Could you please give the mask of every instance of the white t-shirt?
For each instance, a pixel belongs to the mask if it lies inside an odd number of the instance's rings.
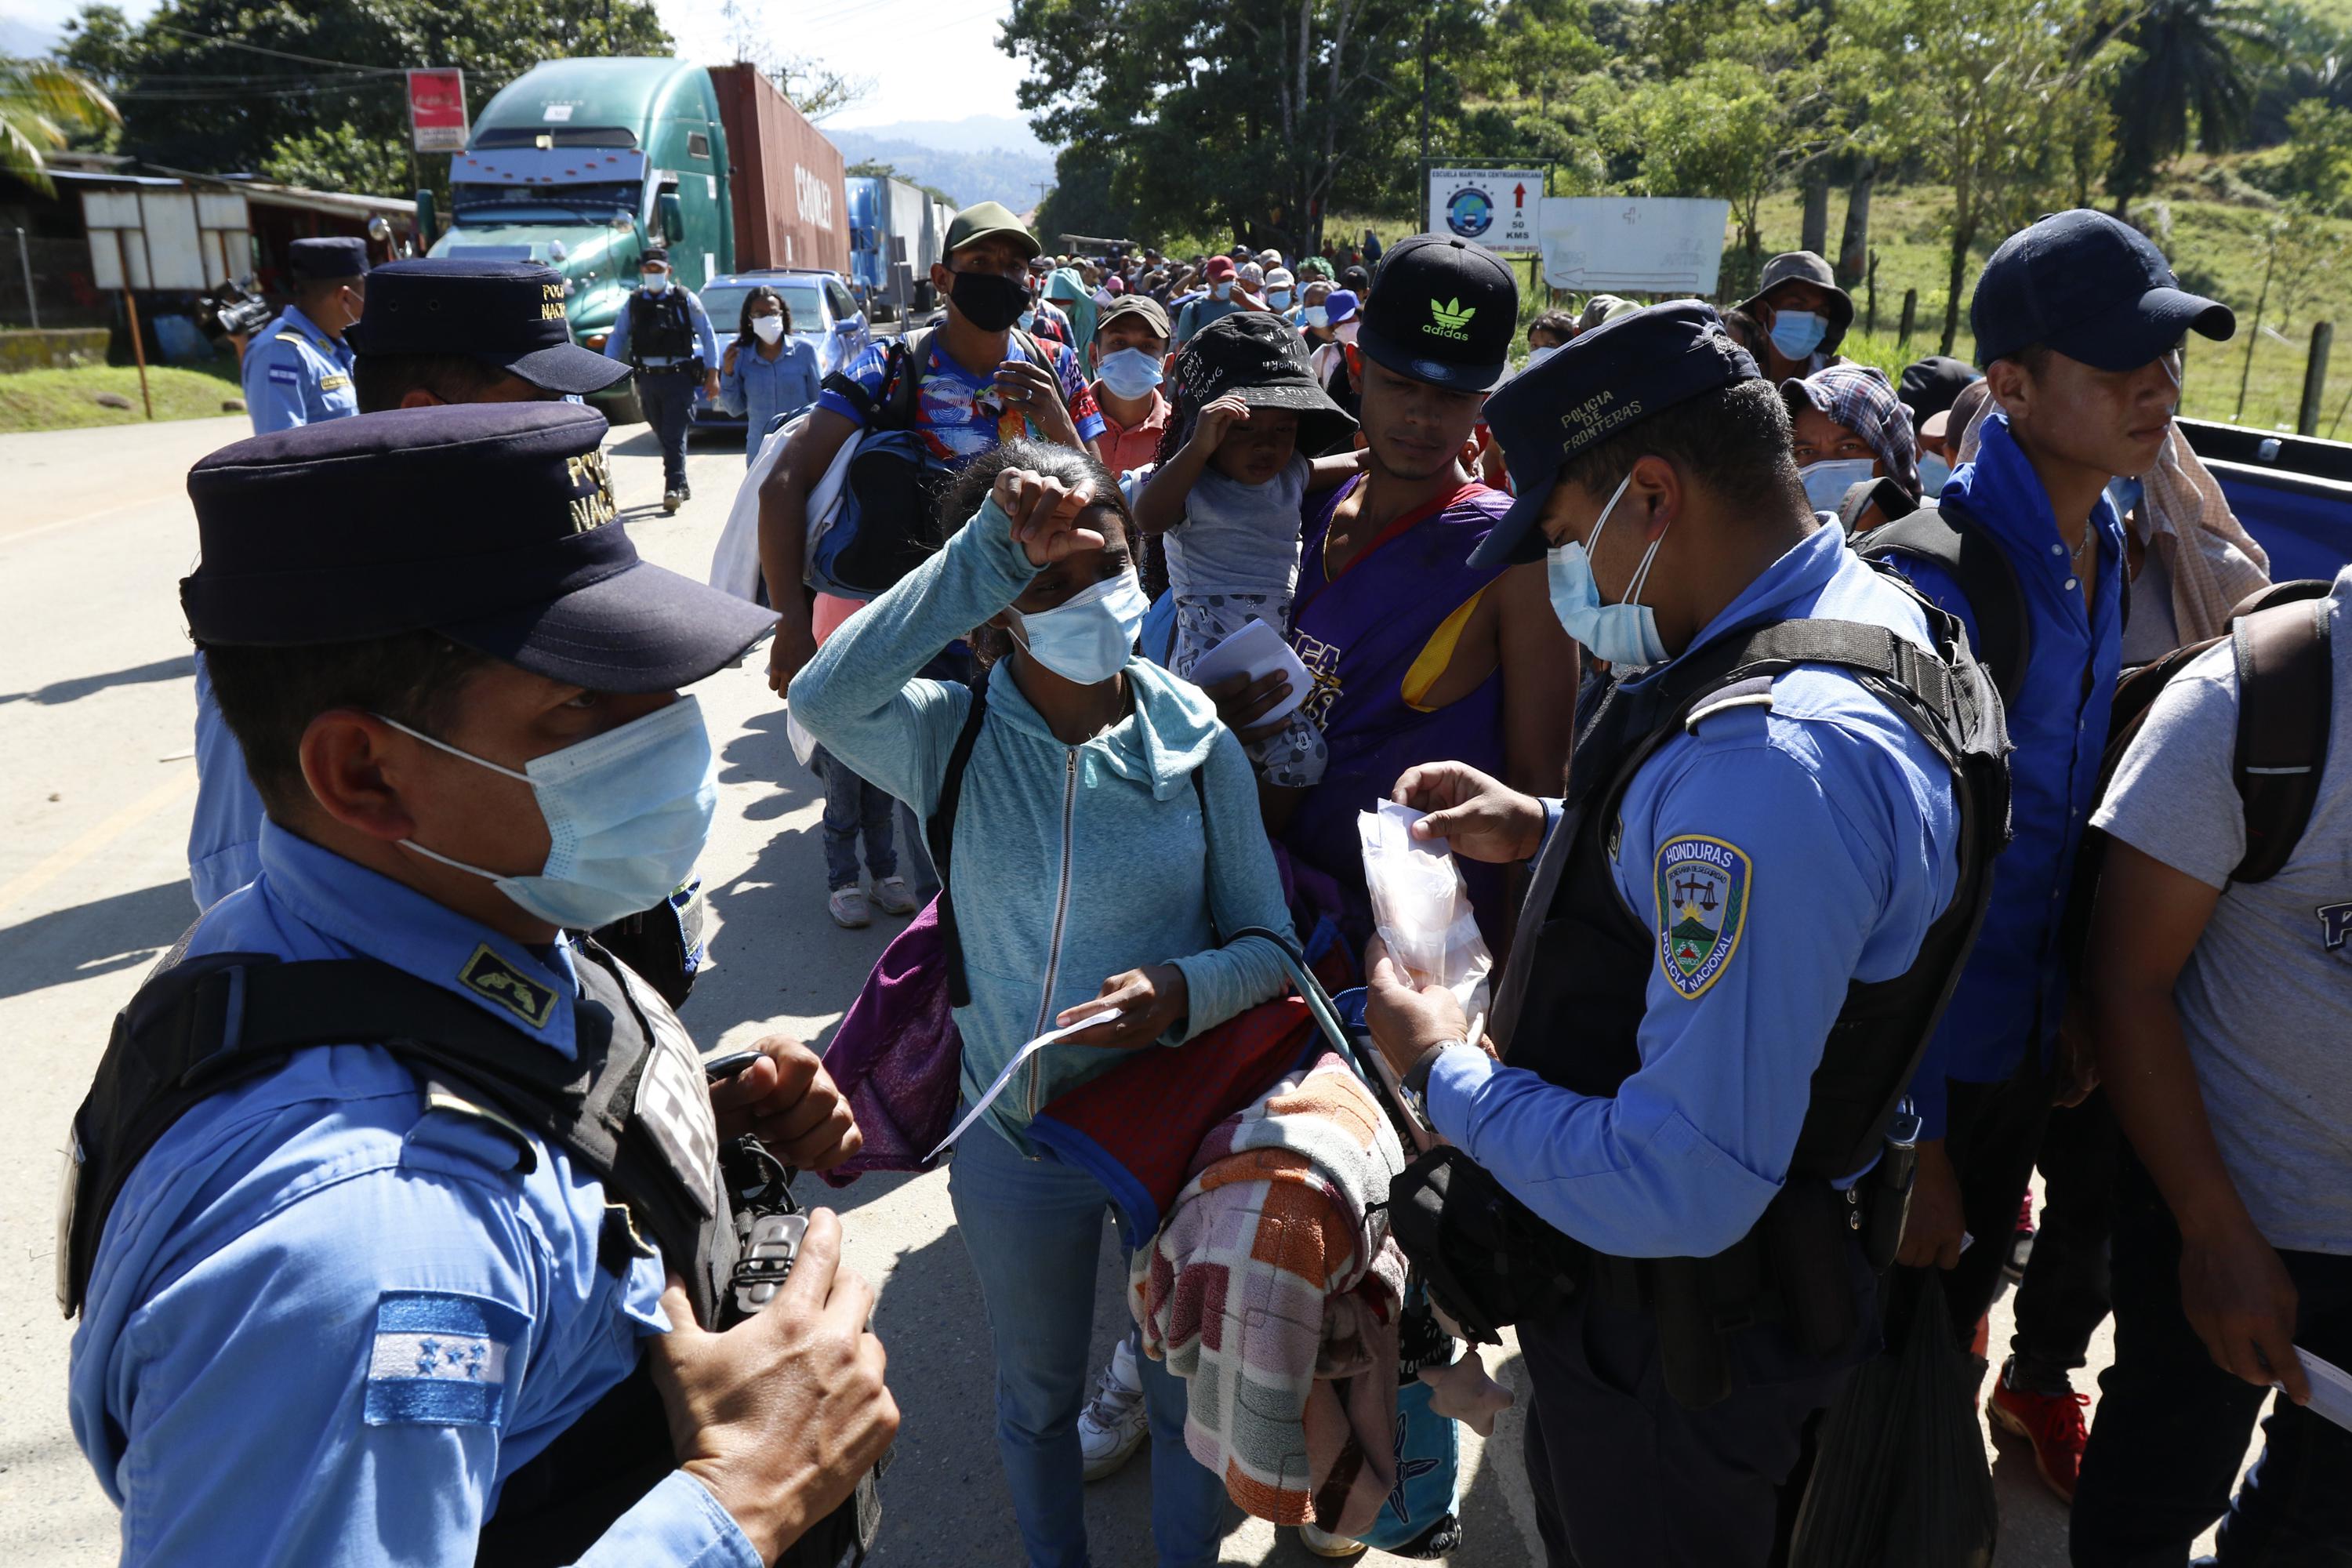
[[[2216,1141],[2234,1183],[2262,1234],[2277,1248],[2352,1255],[2352,568],[2345,569],[2330,593],[2335,715],[2319,798],[2294,851],[2276,876],[2260,884],[2231,884],[2228,874],[2246,852],[2242,803],[2231,778],[2239,702],[2233,650],[2227,641],[2191,661],[2159,693],[2093,821],[2095,826],[2179,871],[2225,890],[2176,985],[2175,1000]]]

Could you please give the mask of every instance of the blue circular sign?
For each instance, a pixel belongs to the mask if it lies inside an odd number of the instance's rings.
[[[1465,188],[1454,195],[1447,206],[1448,226],[1454,233],[1465,237],[1476,237],[1492,226],[1495,211],[1492,201],[1484,191],[1475,188]]]

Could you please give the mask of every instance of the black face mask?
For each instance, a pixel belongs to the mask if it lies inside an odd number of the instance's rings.
[[[950,293],[951,302],[966,320],[983,331],[997,332],[1012,327],[1030,302],[1025,283],[1020,279],[985,272],[956,273]]]

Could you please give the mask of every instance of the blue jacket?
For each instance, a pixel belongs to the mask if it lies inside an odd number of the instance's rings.
[[[2011,742],[2012,840],[1996,862],[1983,930],[1915,1083],[1915,1100],[1929,1139],[1945,1132],[1945,1080],[1998,1083],[2017,1070],[2029,1048],[2047,1053],[2064,1005],[2066,985],[2058,942],[2077,851],[2093,808],[2120,662],[2123,530],[2104,495],[2089,521],[2096,539],[2095,614],[2086,616],[2072,559],[2041,480],[2011,433],[2005,416],[1996,415],[1985,424],[1979,455],[1947,481],[1940,501],[1996,542],[2016,572],[2032,630],[2032,654],[2006,721]],[[1897,563],[1927,597],[1963,619],[1974,644],[1979,635],[1974,615],[1956,582],[1939,569],[1898,558]]]
[[[356,415],[359,409],[351,377],[355,353],[344,342],[329,335],[297,307],[290,305],[248,343],[239,370],[248,411],[256,435]]]
[[[537,1138],[531,1161],[477,1118],[428,1108],[419,1079],[381,1048],[327,1045],[202,1101],[163,1135],[125,1182],[102,1234],[68,1364],[73,1433],[107,1493],[122,1510],[122,1563],[239,1563],[240,1568],[467,1563],[503,1483],[635,1368],[646,1336],[665,1331],[663,1260],[651,1251],[616,1273],[601,1263],[606,1199],[601,1184]],[[531,1037],[525,1047],[572,1058],[575,980],[567,947],[529,948],[268,823],[260,829],[258,879],[207,910],[186,944],[190,956],[238,950],[299,960],[371,956],[427,979]],[[680,1470],[658,1484],[579,1560],[583,1566],[757,1564],[751,1544],[700,1483]],[[485,953],[556,997],[541,1024],[460,982]],[[465,1357],[424,1354],[435,1332]]]
[[[1747,1234],[1786,1179],[1825,1041],[1852,981],[1884,981],[1906,972],[1955,889],[1959,825],[1950,772],[1913,728],[1845,671],[1803,666],[1773,679],[1769,706],[1732,706],[1664,742],[1637,772],[1622,804],[1613,881],[1620,898],[1660,936],[1636,1043],[1641,1065],[1612,1097],[1586,1097],[1464,1047],[1446,1050],[1433,1067],[1426,1099],[1435,1127],[1550,1224],[1592,1247],[1621,1257],[1710,1257]],[[1883,625],[1927,647],[1927,623],[1917,605],[1852,552],[1836,527],[1822,527],[1779,560],[1701,632],[1693,647],[1753,620],[1821,616]],[[1669,967],[1676,926],[1699,915],[1668,893],[1674,866],[1711,875],[1722,896],[1714,948]]]
[[[1256,925],[1288,935],[1291,930],[1248,759],[1201,690],[1138,657],[1124,668],[1134,698],[1128,715],[1078,747],[1060,742],[1021,693],[1007,660],[990,672],[987,717],[964,775],[950,872],[972,1001],[959,1012],[964,1092],[973,1103],[1025,1042],[1051,1027],[1056,1013],[1097,995],[1105,978],[1138,967],[1172,962],[1184,973],[1190,997],[1185,1039],[1278,994],[1286,981],[1274,948],[1260,937],[1217,947],[1217,934]],[[789,706],[809,733],[849,768],[929,816],[971,697],[966,687],[915,678],[944,647],[1008,606],[1035,574],[992,500],[929,561],[842,626],[790,686]],[[1048,1046],[987,1114],[1018,1145],[1030,1117],[1055,1097],[1113,1066],[1119,1054],[1092,1047]],[[1205,768],[1206,835],[1190,773]]]

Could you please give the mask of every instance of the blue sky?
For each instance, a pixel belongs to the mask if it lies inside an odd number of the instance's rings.
[[[916,121],[953,121],[978,114],[1019,115],[1013,93],[1022,75],[1016,63],[995,47],[997,24],[1010,9],[1007,0],[734,0],[732,22],[725,0],[655,0],[683,57],[715,62],[734,58],[737,31],[768,38],[780,53],[819,58],[831,68],[874,81],[874,90],[862,103],[825,121],[845,129]],[[53,38],[63,22],[79,9],[76,0],[0,0],[0,51],[29,47],[33,40]],[[153,10],[157,0],[117,0],[134,19]]]

